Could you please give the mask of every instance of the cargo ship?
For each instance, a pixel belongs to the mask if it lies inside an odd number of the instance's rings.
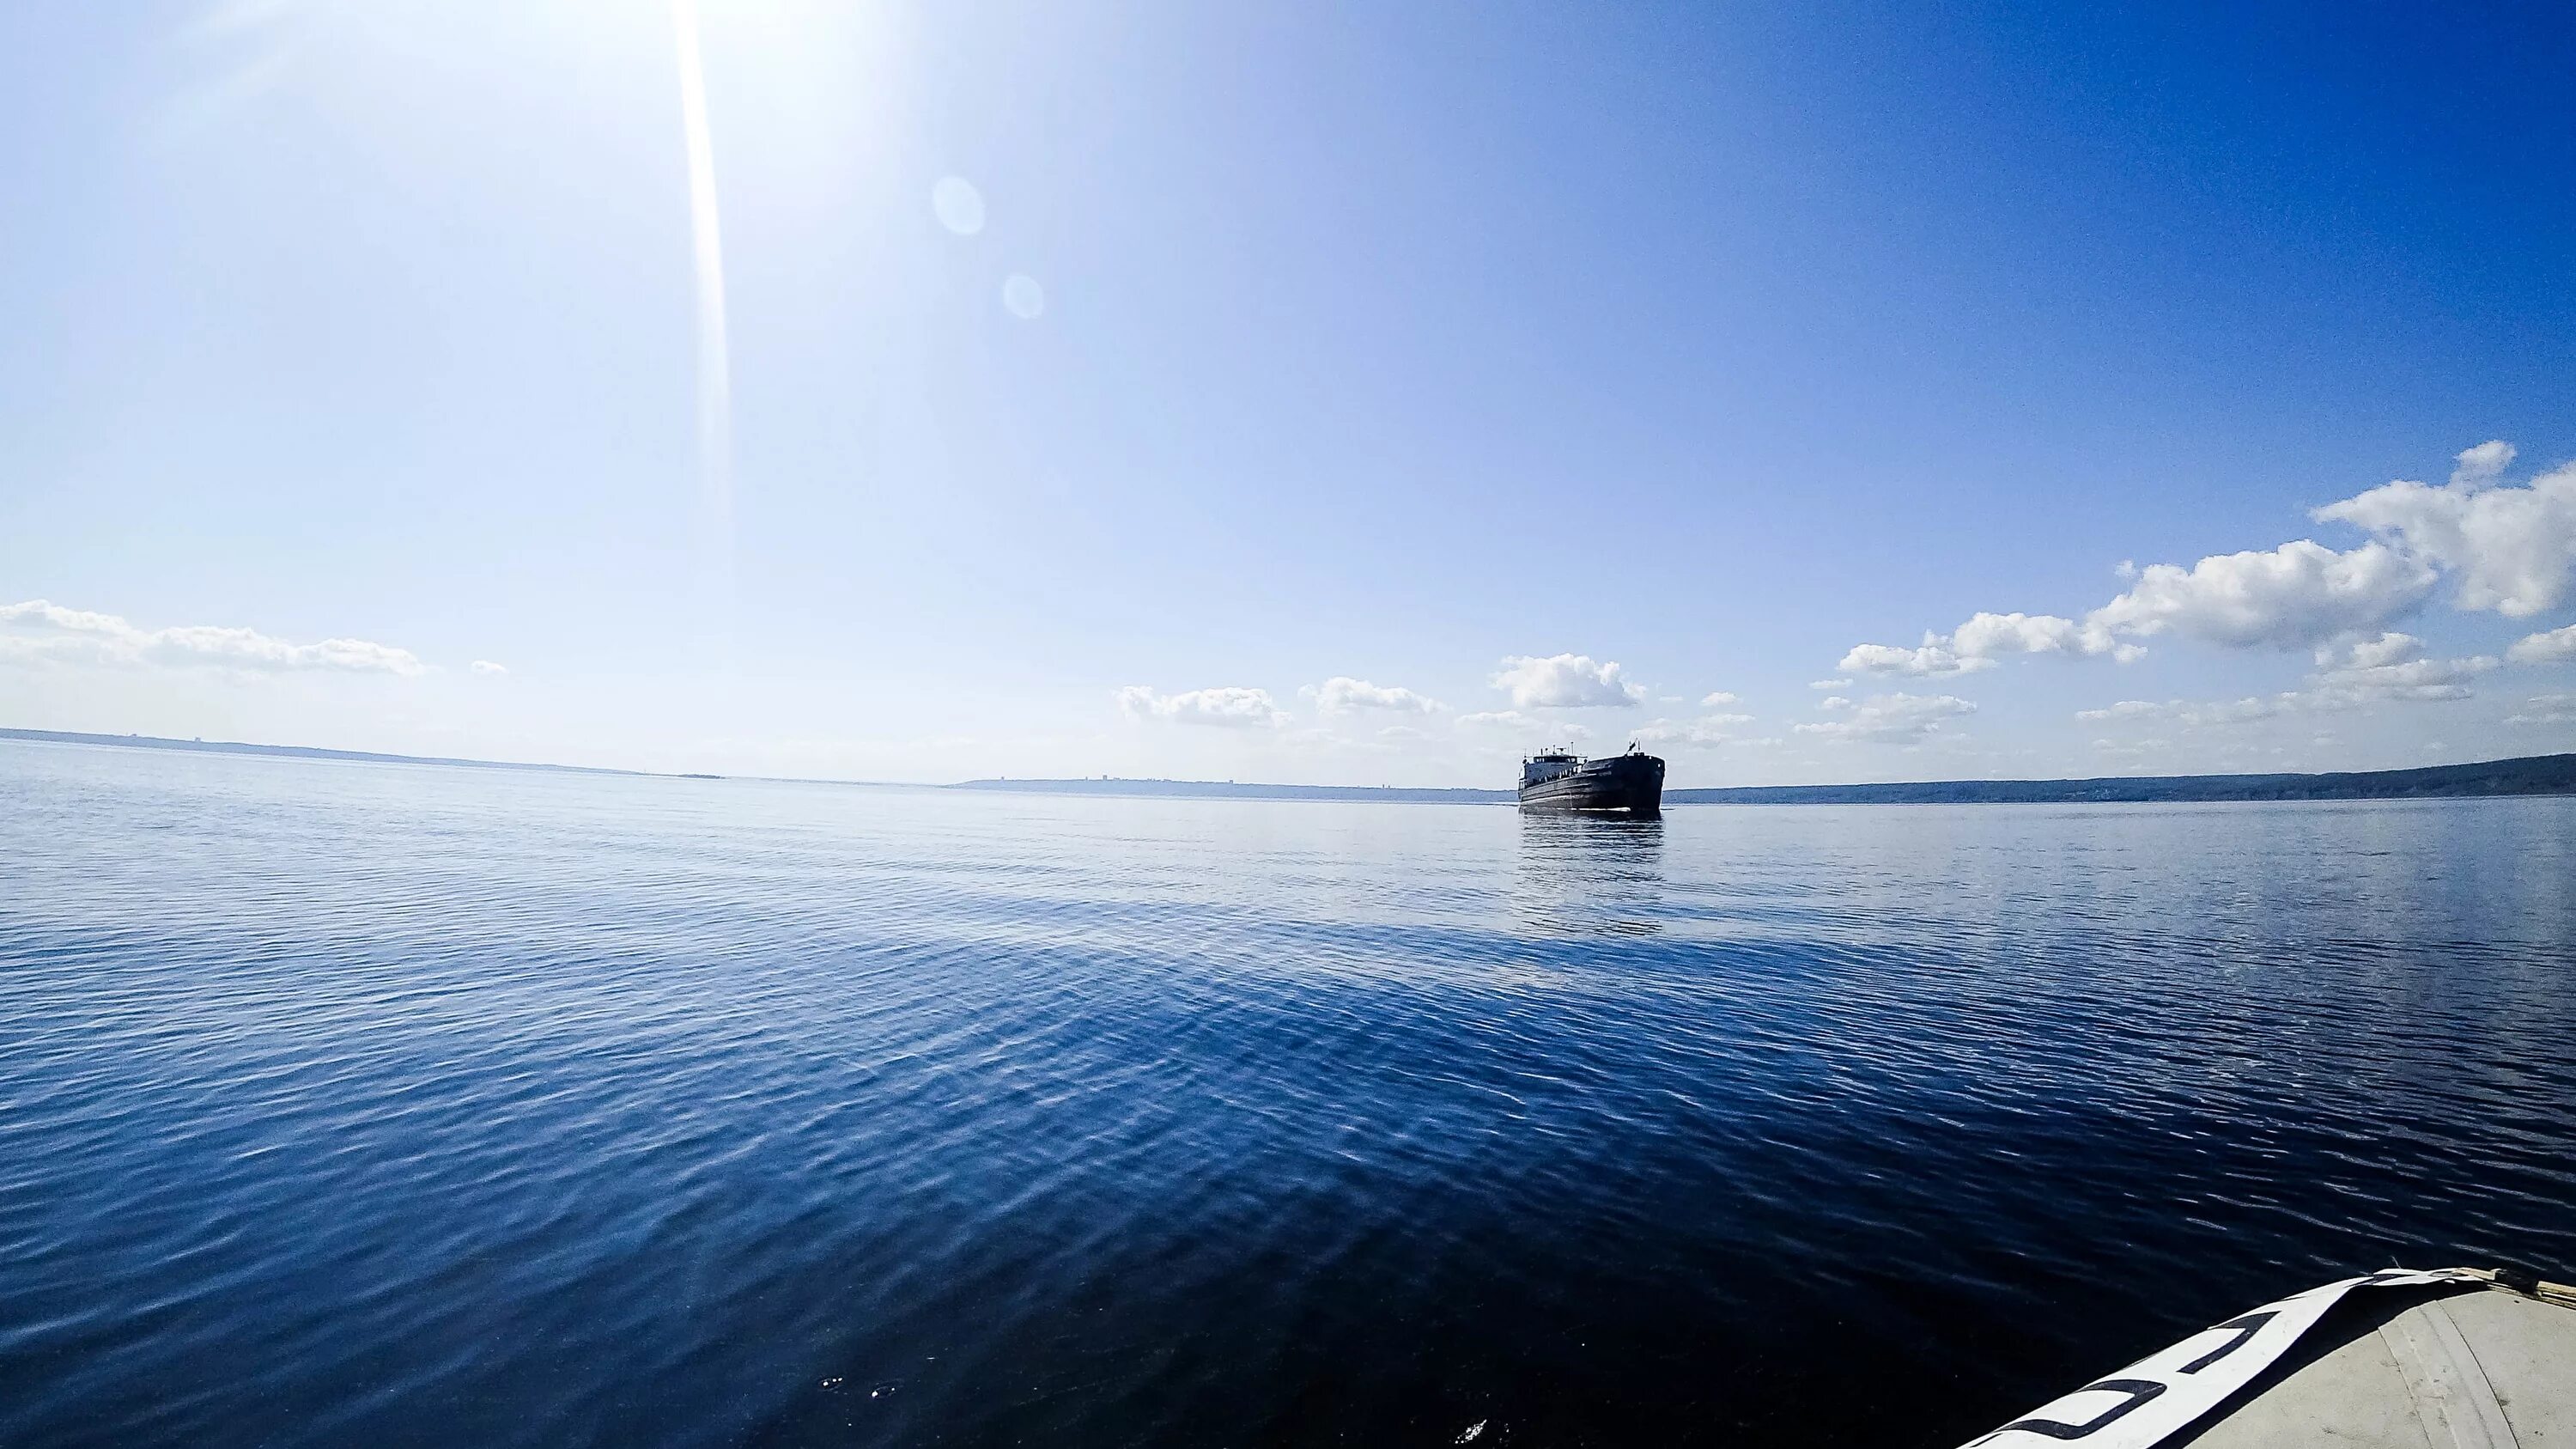
[[[1586,760],[1567,750],[1547,750],[1525,758],[1517,795],[1523,810],[1614,812],[1634,817],[1659,815],[1665,762],[1632,744],[1624,754]]]

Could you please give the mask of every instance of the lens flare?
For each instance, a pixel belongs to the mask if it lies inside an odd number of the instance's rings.
[[[984,228],[986,217],[985,204],[978,189],[961,177],[948,176],[935,183],[932,195],[934,213],[947,230],[961,236],[973,236]]]
[[[714,582],[726,596],[731,592],[733,509],[731,468],[729,352],[718,203],[694,0],[671,0],[685,137],[696,288],[698,434],[704,545]]]

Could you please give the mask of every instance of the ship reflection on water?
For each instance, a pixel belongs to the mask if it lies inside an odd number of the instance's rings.
[[[1666,884],[1663,861],[1665,824],[1661,817],[1636,818],[1610,815],[1524,813],[1519,816],[1520,843],[1512,895],[1514,914],[1531,931],[1549,934],[1647,935],[1661,931],[1666,910]]]

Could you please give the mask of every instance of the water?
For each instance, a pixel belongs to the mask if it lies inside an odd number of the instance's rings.
[[[0,1445],[1454,1444],[1725,1444],[1947,1446],[2243,1306],[2385,1263],[2576,1262],[2576,800],[2209,807],[1687,808],[1657,826],[1523,819],[1503,808],[1090,800],[303,762],[0,744]]]

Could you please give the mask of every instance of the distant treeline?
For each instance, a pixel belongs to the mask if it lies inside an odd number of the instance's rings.
[[[2576,753],[2477,763],[2367,772],[2102,778],[2067,780],[1959,781],[1673,789],[1663,796],[1667,805],[1738,804],[2119,803],[2385,799],[2576,794]],[[1100,778],[1061,780],[976,780],[952,788],[1060,794],[1425,803],[1512,803],[1517,797],[1508,790],[1379,788]]]
[[[2388,799],[2563,794],[2576,793],[2576,753],[2385,771],[2103,778],[2075,780],[1968,781],[1668,790],[1664,799],[1671,804],[1778,804],[2109,803]]]
[[[1469,804],[1515,802],[1515,793],[1504,789],[1318,786],[1200,781],[1105,779],[988,779],[963,782],[946,788],[1029,793],[1128,796]]]

